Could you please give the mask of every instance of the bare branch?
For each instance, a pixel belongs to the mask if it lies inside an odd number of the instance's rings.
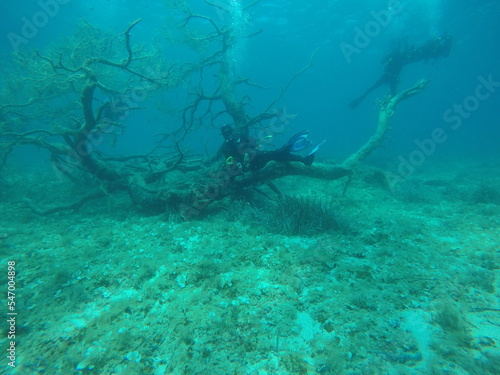
[[[408,98],[418,94],[424,90],[428,85],[430,81],[421,80],[414,86],[394,96],[389,98],[382,103],[379,114],[377,129],[374,135],[356,152],[350,156],[343,162],[342,166],[346,168],[352,168],[365,158],[376,148],[382,143],[389,128],[390,120],[394,113],[396,107],[399,103]]]
[[[281,90],[278,96],[273,100],[270,103],[261,113],[251,119],[248,123],[248,128],[266,119],[274,117],[269,112],[274,105],[280,100],[295,80],[312,66],[313,59],[319,48],[316,48],[313,52],[310,57],[309,62],[306,66],[292,76],[285,86]]]

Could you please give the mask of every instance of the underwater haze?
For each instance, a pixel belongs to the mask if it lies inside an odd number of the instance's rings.
[[[0,300],[2,325],[0,374],[233,375],[500,374],[500,23],[500,3],[495,0],[150,0],[26,0],[0,4],[0,257],[3,291]]]

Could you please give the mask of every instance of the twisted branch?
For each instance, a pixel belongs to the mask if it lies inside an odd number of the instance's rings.
[[[382,143],[385,138],[386,134],[390,127],[390,120],[394,113],[396,107],[400,102],[420,93],[428,86],[429,81],[425,80],[420,80],[416,85],[398,94],[391,98],[387,98],[381,105],[376,132],[370,138],[359,150],[350,156],[343,162],[342,166],[350,169],[354,167],[364,159],[375,149]]]

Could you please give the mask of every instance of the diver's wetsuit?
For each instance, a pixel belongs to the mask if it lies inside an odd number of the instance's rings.
[[[302,162],[306,165],[311,165],[313,160],[314,155],[309,155],[305,157],[299,155],[291,154],[290,152],[292,148],[291,145],[286,145],[277,150],[267,151],[257,151],[258,143],[253,137],[245,137],[236,135],[232,135],[226,139],[226,140],[218,151],[217,155],[223,155],[227,158],[232,158],[234,162],[238,164],[242,171],[251,170],[258,170],[266,166],[268,162],[273,161],[283,162],[294,161]],[[245,155],[248,155],[246,159],[245,161]]]
[[[307,166],[311,165],[313,160],[311,155],[304,157],[299,155],[291,154],[289,148],[283,147],[279,149],[271,151],[257,151],[254,156],[252,160],[251,156],[249,165],[251,170],[257,170],[263,168],[268,162],[273,161],[283,162],[294,161],[298,161],[303,163]]]
[[[450,34],[445,34],[441,36],[431,39],[421,46],[417,47],[408,45],[405,38],[399,42],[391,52],[383,59],[384,69],[383,75],[359,97],[350,103],[349,107],[353,109],[357,107],[364,99],[368,95],[377,88],[385,84],[389,85],[391,97],[397,95],[397,86],[399,82],[399,76],[403,68],[408,64],[423,60],[436,59],[447,56],[450,52],[452,40]]]

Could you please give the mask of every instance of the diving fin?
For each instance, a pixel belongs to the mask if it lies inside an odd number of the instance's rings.
[[[320,143],[315,146],[307,156],[310,156],[315,154],[318,150],[320,146],[326,142],[326,139],[324,140]]]
[[[363,101],[364,97],[365,96],[362,96],[358,98],[349,103],[348,107],[349,106],[352,109],[354,109]]]
[[[320,143],[316,145],[308,155],[304,157],[303,163],[307,166],[311,166],[314,160],[315,156],[316,153],[321,145],[327,141],[325,140]]]
[[[298,133],[292,137],[290,139],[283,147],[283,148],[287,148],[290,152],[295,151],[295,152],[304,150],[305,149],[311,146],[312,142],[306,138],[309,132],[308,130],[305,130],[299,133]]]

